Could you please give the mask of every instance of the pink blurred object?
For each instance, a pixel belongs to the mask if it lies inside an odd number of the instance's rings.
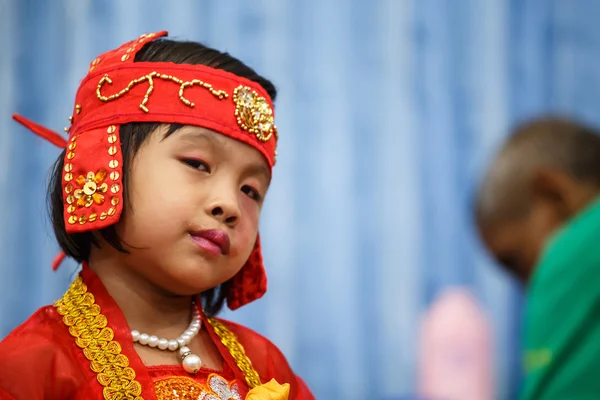
[[[418,394],[426,398],[449,400],[493,400],[492,341],[489,323],[484,313],[470,292],[461,288],[453,288],[445,291],[432,305],[422,322],[420,338],[418,382]]]

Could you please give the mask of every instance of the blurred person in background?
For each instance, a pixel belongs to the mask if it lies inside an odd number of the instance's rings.
[[[523,360],[525,377],[520,397],[525,400],[585,400],[600,398],[600,280],[600,133],[591,127],[573,120],[546,116],[526,123],[516,129],[495,157],[478,191],[476,202],[476,220],[483,241],[498,262],[527,287],[527,302],[525,316]]]

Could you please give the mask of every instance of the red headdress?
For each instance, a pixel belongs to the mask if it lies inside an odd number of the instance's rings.
[[[164,31],[144,35],[98,57],[91,63],[89,71],[78,89],[68,141],[57,133],[17,115],[13,116],[17,121],[54,144],[66,148],[62,185],[66,232],[73,233],[101,229],[118,222],[123,209],[122,157],[120,143],[120,125],[133,122],[165,122],[204,127],[251,145],[263,154],[271,169],[275,162],[277,133],[275,125],[272,100],[259,84],[225,71],[202,65],[177,64],[166,62],[133,62],[136,53],[147,43],[168,34]],[[256,244],[246,264],[232,279],[227,299],[229,308],[235,309],[262,296],[266,290],[266,276],[262,261],[260,241],[257,236]],[[55,265],[62,259],[58,256]]]

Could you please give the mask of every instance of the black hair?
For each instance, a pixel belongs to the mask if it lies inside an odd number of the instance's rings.
[[[259,75],[252,69],[227,53],[221,52],[196,42],[176,41],[165,39],[159,39],[146,44],[135,56],[134,62],[170,62],[180,64],[200,64],[227,71],[255,82],[262,86],[274,102],[277,94],[276,88],[270,81]],[[90,254],[91,246],[100,246],[93,232],[71,233],[66,233],[63,212],[62,175],[65,152],[64,150],[54,164],[49,184],[49,195],[48,200],[53,229],[59,244],[64,253],[78,262],[88,261]],[[132,160],[151,133],[161,125],[161,123],[129,123],[121,126],[120,133],[123,162],[122,178],[125,185],[123,195],[124,204],[128,204],[128,169]],[[201,294],[202,303],[206,314],[210,316],[217,314],[222,308],[227,295],[227,283],[206,291]],[[110,245],[119,251],[128,253],[113,225],[98,231],[99,235]],[[180,129],[183,125],[173,124],[168,128],[167,136]]]

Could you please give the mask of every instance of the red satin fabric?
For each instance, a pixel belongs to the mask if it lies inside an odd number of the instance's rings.
[[[0,399],[32,400],[45,399],[103,399],[102,387],[82,351],[77,345],[54,307],[46,306],[39,310],[0,343]],[[135,351],[131,340],[130,329],[123,315],[98,278],[89,268],[85,267],[80,275],[108,320],[108,326],[113,329],[115,336],[136,374],[136,379],[142,386],[142,398],[146,400],[156,400],[153,388],[153,380],[170,376],[190,376],[179,366],[168,366],[146,367]],[[263,383],[275,378],[279,384],[289,383],[291,387],[290,400],[308,400],[315,399],[303,381],[295,375],[280,350],[267,339],[253,331],[240,325],[224,321],[244,347]],[[216,373],[229,381],[236,379],[243,398],[248,391],[244,377],[229,353],[206,322],[202,329],[208,329],[224,360],[223,370]],[[203,384],[211,370],[201,370],[195,378]]]

